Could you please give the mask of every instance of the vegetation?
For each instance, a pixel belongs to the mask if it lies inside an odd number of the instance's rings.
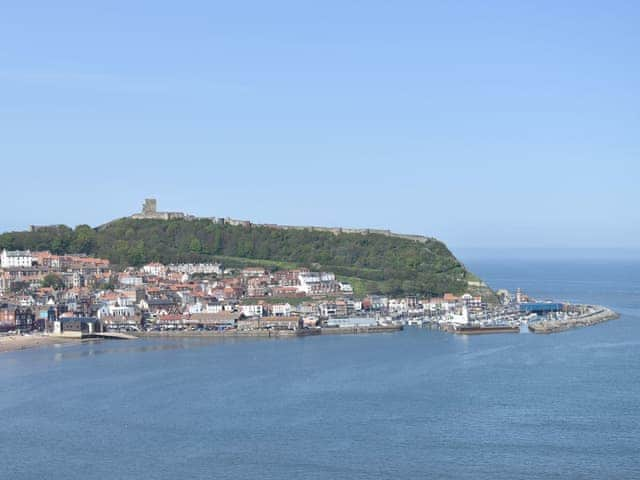
[[[52,273],[46,275],[43,279],[41,283],[41,287],[50,287],[55,290],[59,290],[65,288],[65,284],[62,278],[58,275]]]
[[[300,267],[335,272],[338,277],[352,282],[358,293],[441,295],[446,292],[463,293],[467,288],[467,281],[475,279],[441,242],[433,239],[422,242],[377,234],[338,234],[308,230],[286,230],[267,227],[222,225],[205,219],[191,220],[134,220],[129,218],[117,220],[97,229],[82,225],[72,229],[68,227],[51,227],[29,232],[11,232],[0,235],[0,248],[15,249],[49,250],[53,253],[84,253],[108,259],[114,264],[139,266],[150,261],[166,263],[187,262],[220,261],[227,267],[241,267],[247,265],[260,265],[271,269]]]

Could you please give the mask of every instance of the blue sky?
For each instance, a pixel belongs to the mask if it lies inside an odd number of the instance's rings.
[[[96,224],[137,211],[144,197],[157,196],[161,209],[278,223],[377,227],[435,236],[455,247],[640,247],[640,60],[640,4],[636,2],[325,1],[319,2],[142,2],[14,2],[0,7],[0,150],[3,203],[0,230],[50,223]]]

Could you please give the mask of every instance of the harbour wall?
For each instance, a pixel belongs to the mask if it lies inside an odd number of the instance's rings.
[[[529,325],[529,330],[534,333],[545,334],[560,332],[575,328],[589,326],[619,318],[619,314],[608,308],[600,306],[594,306],[595,310],[587,314],[568,318],[564,320],[546,320]]]
[[[192,337],[201,338],[205,337],[232,338],[255,337],[278,338],[285,338],[305,336],[324,335],[359,334],[396,332],[403,330],[403,326],[399,325],[388,326],[384,325],[380,326],[347,327],[325,328],[318,328],[294,330],[268,330],[264,329],[248,330],[201,331],[161,331],[139,332],[132,332],[131,335],[142,338],[143,337],[169,338],[182,337]]]

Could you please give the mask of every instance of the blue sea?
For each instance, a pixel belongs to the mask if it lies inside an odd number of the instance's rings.
[[[426,329],[408,329],[401,333],[315,337],[283,340],[155,340],[117,341],[44,348],[0,354],[0,478],[5,479],[311,479],[381,479],[448,478],[453,479],[640,478],[640,260],[593,260],[466,258],[465,263],[495,288],[520,288],[535,297],[604,304],[622,313],[621,319],[596,326],[552,335],[517,334],[461,337]]]

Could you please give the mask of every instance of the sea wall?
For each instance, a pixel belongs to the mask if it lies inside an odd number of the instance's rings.
[[[210,331],[164,331],[134,332],[130,334],[139,337],[173,338],[178,337],[218,337],[222,338],[255,337],[280,338],[319,335],[354,334],[379,333],[394,332],[404,329],[401,325],[393,326],[375,326],[353,327],[320,328],[293,330],[274,330],[270,329],[240,330]]]
[[[575,328],[589,326],[619,318],[619,314],[608,308],[600,306],[592,306],[593,310],[586,314],[574,317],[570,317],[564,320],[546,320],[529,325],[529,330],[534,333],[547,334],[560,332]]]

